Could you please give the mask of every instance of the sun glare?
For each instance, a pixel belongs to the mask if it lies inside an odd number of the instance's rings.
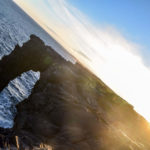
[[[140,48],[126,39],[115,29],[109,27],[105,28],[99,27],[101,26],[91,24],[86,17],[73,7],[69,5],[66,1],[61,1],[49,0],[47,4],[42,3],[41,7],[45,11],[41,12],[36,10],[35,6],[31,5],[29,0],[15,0],[15,2],[29,14],[36,21],[51,35],[58,41],[70,52],[89,68],[100,78],[113,90],[123,98],[135,107],[135,110],[145,117],[150,122],[150,111],[149,106],[150,102],[150,91],[149,93],[150,85],[150,69],[145,66],[140,55],[138,52]],[[30,5],[30,10],[28,9],[27,5]],[[32,9],[32,13],[30,12]]]

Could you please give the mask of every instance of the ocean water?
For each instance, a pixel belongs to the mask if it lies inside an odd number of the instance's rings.
[[[75,62],[74,58],[70,55],[51,37],[41,28],[28,16],[17,6],[14,4],[12,0],[0,0],[0,60],[1,60],[3,56],[8,55],[13,51],[16,45],[22,46],[24,42],[28,41],[30,38],[30,34],[34,34],[42,39],[45,43],[45,44],[50,46],[63,57],[67,60],[73,62],[71,63],[75,63]],[[30,94],[35,84],[40,77],[40,73],[38,72],[29,71],[25,73],[24,73],[17,78],[10,82],[6,88],[0,93],[0,127],[7,128],[12,128],[14,123],[14,118],[17,112],[15,105],[27,98]]]

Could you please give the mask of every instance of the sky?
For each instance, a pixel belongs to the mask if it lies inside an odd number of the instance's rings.
[[[148,0],[114,0],[85,0],[69,0],[69,1],[72,5],[76,7],[85,14],[93,21],[102,25],[110,25],[116,28],[127,38],[134,42],[139,43],[142,47],[143,48],[141,52],[144,58],[145,63],[150,66],[150,58],[149,60],[150,52],[150,11],[149,7],[150,5],[150,1]]]
[[[110,0],[82,0],[82,2],[78,0],[14,0],[17,4],[35,20],[43,28],[72,54],[101,79],[115,92],[134,106],[135,110],[145,117],[150,122],[150,91],[149,93],[150,85],[150,65],[149,61],[150,51],[149,32],[148,28],[150,24],[149,17],[150,14],[148,8],[150,2],[145,0],[123,0],[121,2]]]

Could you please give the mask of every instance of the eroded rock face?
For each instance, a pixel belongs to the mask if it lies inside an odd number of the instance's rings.
[[[31,35],[31,40],[30,40],[21,47],[20,47],[17,45],[14,51],[8,56],[3,57],[2,61],[0,63],[0,91],[13,79],[20,75],[22,73],[31,70],[35,71],[39,71],[41,72],[48,68],[49,64],[51,64],[51,60],[52,56],[55,60],[56,57],[61,59],[61,57],[57,54],[49,47],[44,45],[43,41],[42,41],[37,37],[33,35]]]
[[[40,71],[41,73],[40,79],[35,86],[30,97],[19,104],[17,106],[18,113],[15,119],[15,124],[13,129],[1,129],[0,131],[1,147],[5,148],[10,146],[12,149],[16,149],[18,145],[21,150],[26,149],[36,149],[71,150],[146,150],[150,149],[150,132],[148,123],[138,114],[134,111],[132,106],[118,96],[111,90],[106,85],[78,63],[74,65],[64,60],[49,47],[45,46],[43,42],[38,38],[34,36],[31,36],[31,40],[21,47],[17,46],[11,55],[4,57],[0,64],[1,71],[0,76],[0,89],[2,90],[8,83],[11,80],[22,73],[31,69],[35,71]]]

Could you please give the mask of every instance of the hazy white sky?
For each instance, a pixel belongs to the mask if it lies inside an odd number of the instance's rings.
[[[150,91],[150,69],[144,65],[142,58],[139,52],[141,48],[138,44],[133,43],[127,39],[116,29],[108,25],[106,26],[101,26],[97,24],[93,23],[84,15],[78,10],[72,6],[65,0],[13,0],[22,8],[35,20],[49,33],[59,42],[70,52],[89,68],[111,88],[118,94],[134,106],[137,111],[150,121]]]

